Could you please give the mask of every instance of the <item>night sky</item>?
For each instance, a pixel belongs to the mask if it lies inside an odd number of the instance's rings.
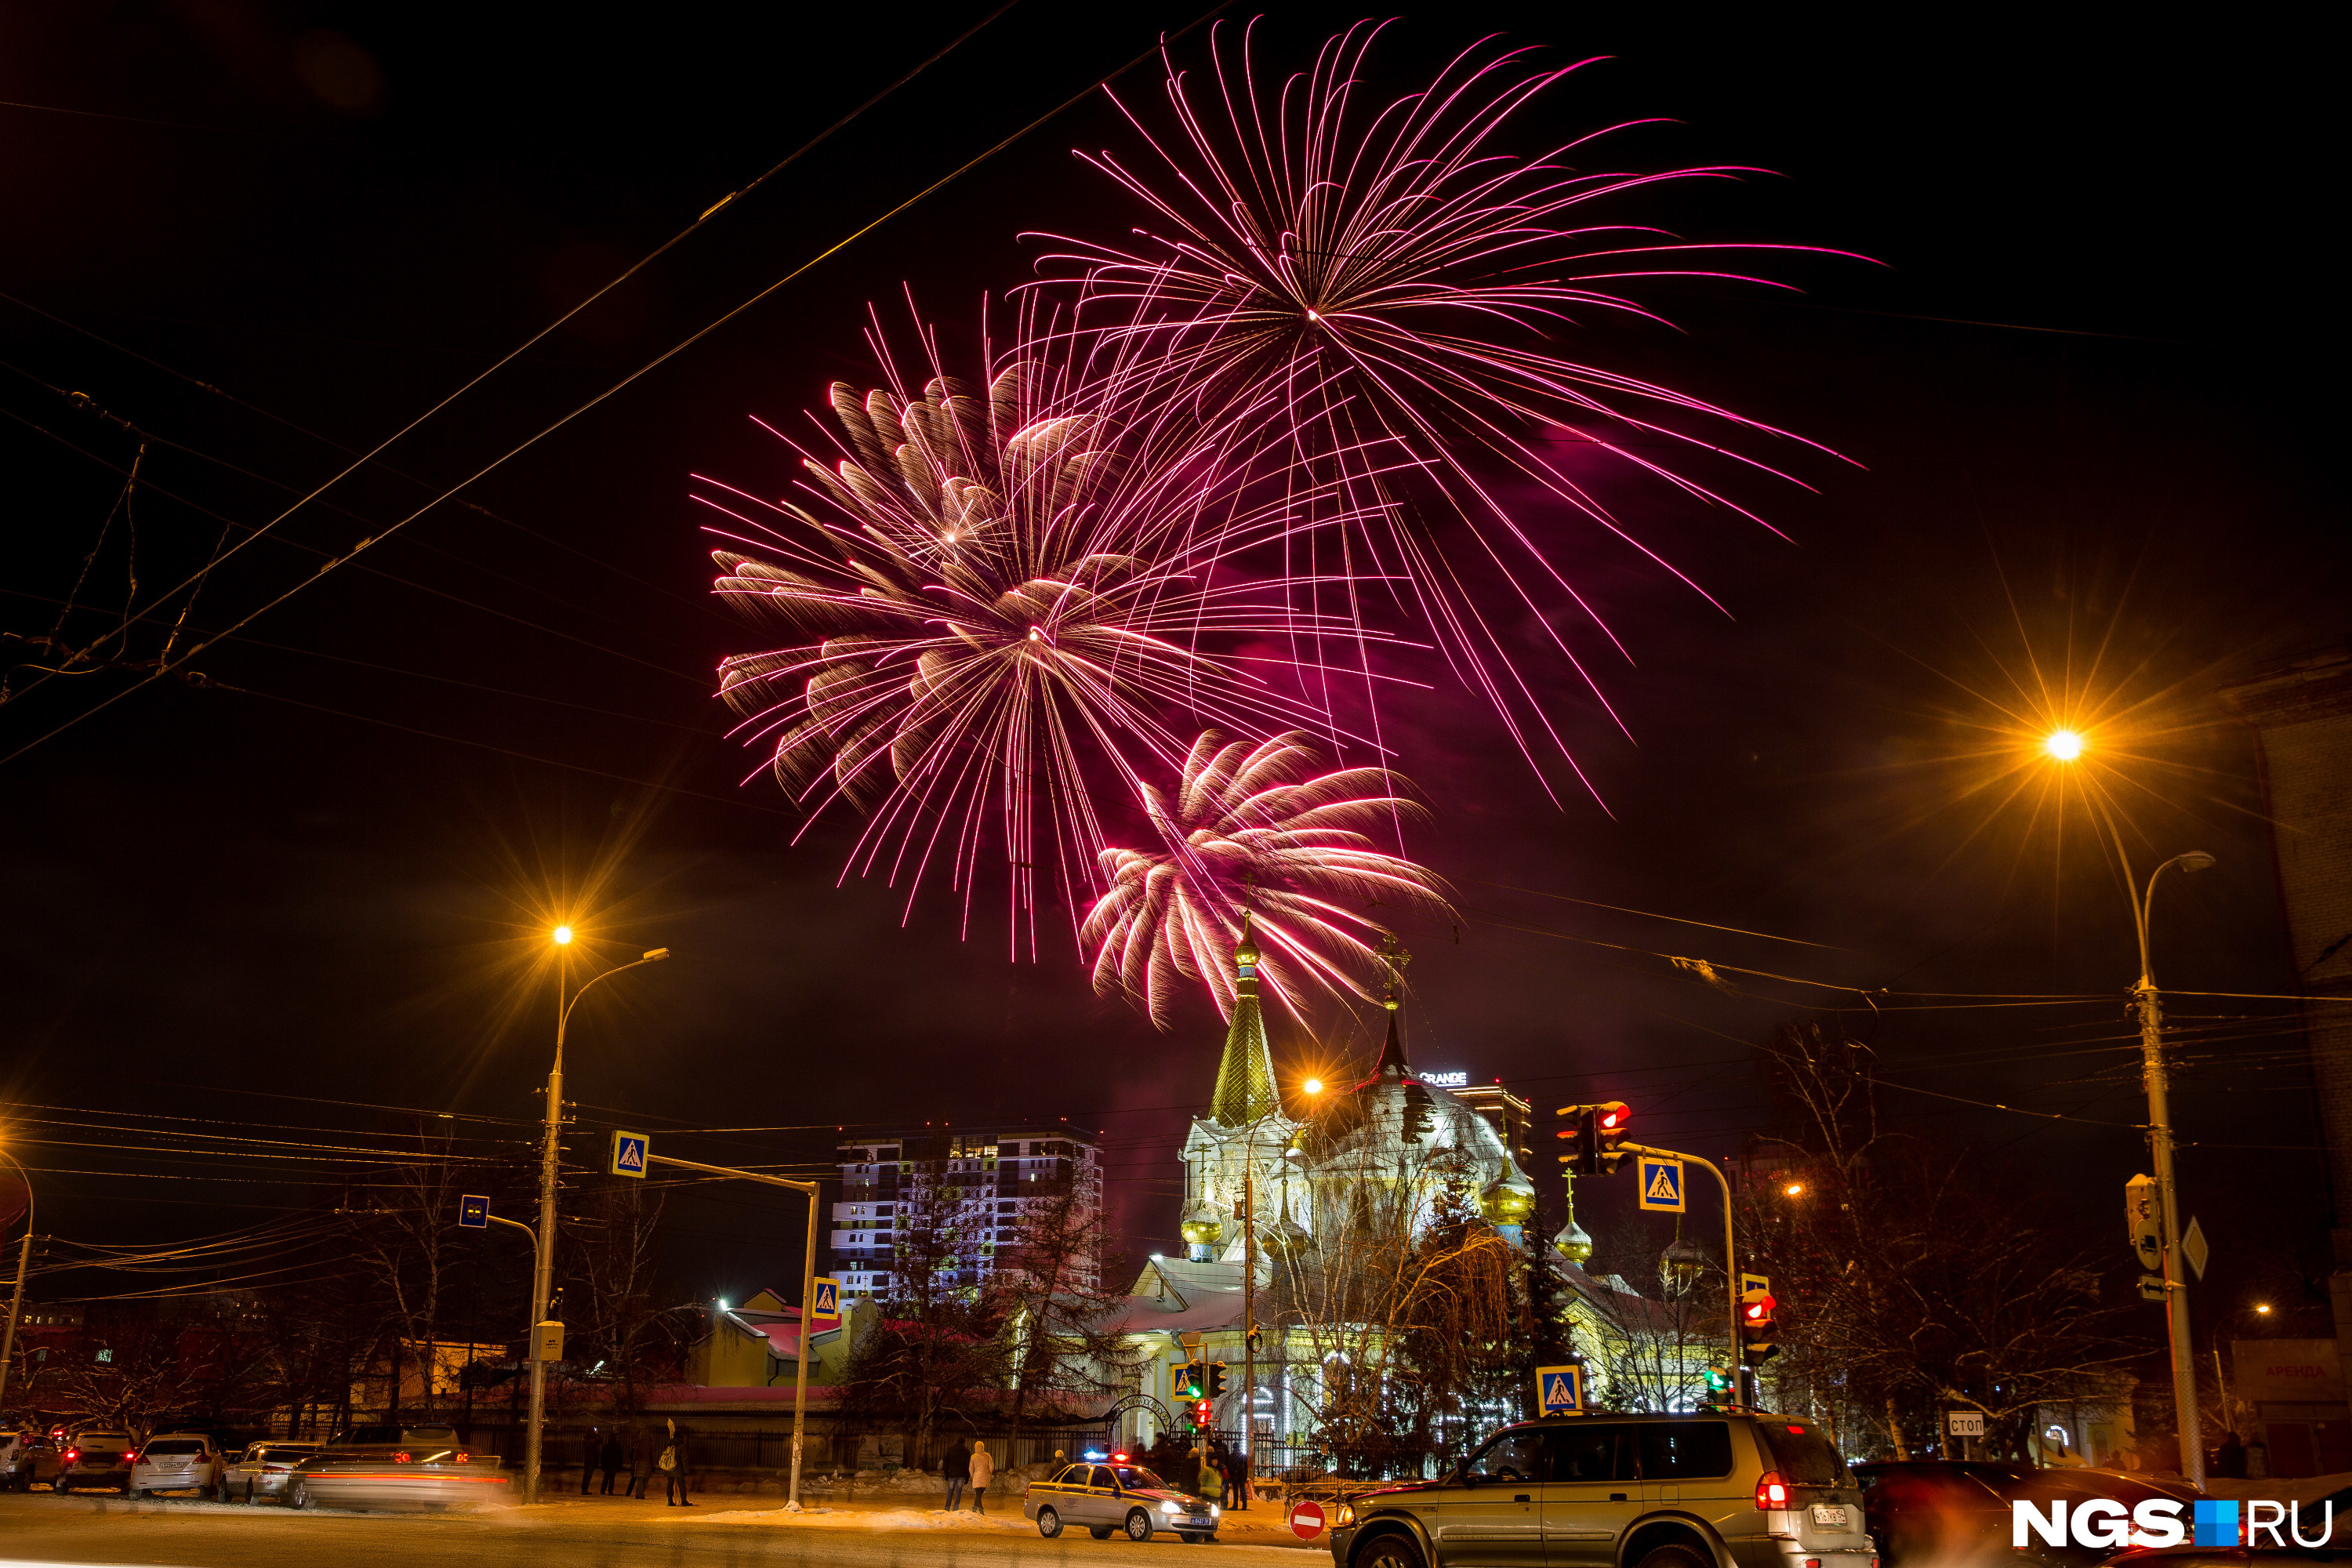
[[[2341,330],[2326,288],[2319,60],[2273,16],[2214,32],[2067,23],[2045,8],[1937,13],[1930,23],[1486,5],[1406,16],[1376,61],[1402,79],[1487,30],[1591,66],[1527,121],[1525,148],[1623,119],[1665,117],[1612,143],[1622,166],[1733,163],[1773,172],[1666,195],[1645,212],[1696,239],[1758,238],[1860,253],[1773,264],[1797,291],[1678,284],[1645,295],[1680,328],[1596,327],[1589,352],[1835,448],[1736,493],[1780,531],[1629,486],[1614,498],[1728,613],[1619,550],[1579,556],[1576,576],[1633,653],[1600,674],[1633,739],[1570,691],[1559,710],[1601,798],[1545,788],[1487,714],[1447,685],[1394,720],[1400,764],[1438,808],[1409,847],[1451,880],[1465,923],[1411,929],[1414,1061],[1520,1085],[1539,1105],[1623,1097],[1648,1139],[1721,1156],[1768,1121],[1750,1046],[1823,1007],[1881,1053],[1885,1113],[1939,1136],[1988,1141],[2051,1191],[2053,1214],[2122,1269],[2116,1189],[2147,1161],[2135,1135],[1981,1110],[1990,1100],[2126,1125],[2141,1115],[2121,995],[2137,970],[2123,894],[2082,818],[2007,768],[2045,684],[2106,702],[2136,863],[2203,847],[2221,864],[2160,894],[2157,971],[2169,987],[2274,994],[2291,987],[2250,740],[2212,698],[2223,679],[2347,634],[2341,497],[2319,457]],[[1202,1003],[1171,1034],[1091,992],[1069,946],[1008,964],[999,915],[960,942],[952,901],[839,878],[847,825],[800,823],[709,697],[716,661],[762,638],[715,601],[689,474],[781,488],[790,463],[748,416],[790,424],[836,378],[871,384],[862,312],[916,298],[965,340],[982,299],[1032,277],[1038,229],[1118,237],[1134,215],[1069,149],[1135,146],[1096,94],[866,237],[199,660],[207,684],[161,681],[45,740],[131,681],[117,672],[52,680],[0,709],[0,784],[5,1099],[41,1106],[385,1131],[436,1112],[531,1119],[554,1011],[545,927],[572,917],[609,963],[667,944],[674,961],[622,977],[574,1017],[571,1086],[586,1127],[772,1128],[680,1141],[705,1159],[822,1160],[836,1124],[1030,1120],[1108,1130],[1115,1200],[1136,1254],[1174,1245],[1175,1145],[1211,1088],[1223,1027]],[[0,462],[7,477],[0,628],[47,633],[141,444],[64,391],[152,435],[131,517],[151,589],[320,482],[979,18],[982,10],[841,7],[538,26],[320,5],[12,7],[0,21]],[[212,577],[190,623],[214,628],[275,595],[1199,16],[1195,10],[1024,1],[477,391]],[[2218,1243],[2208,1323],[2326,1224],[2294,1037],[2261,1025],[2185,1069],[2182,1118],[2184,1152],[2183,1186]],[[88,1146],[154,1140],[53,1128],[16,1150],[42,1175],[45,1233],[148,1240],[254,1222],[307,1194],[242,1163]],[[680,1290],[737,1297],[793,1271],[798,1200],[681,1203],[670,1261]],[[1273,1029],[1284,1071],[1332,1070],[1365,1040],[1336,1019]],[[1354,12],[1302,5],[1267,13],[1265,58],[1297,67]],[[131,569],[118,517],[70,629],[102,630]],[[1895,993],[2113,996],[2088,1007],[1898,1007]],[[1587,1190],[1584,1223],[1627,1252],[1630,1194]],[[1713,985],[1659,954],[1769,972]],[[2181,1003],[2178,1012],[2279,1014],[2284,1003]],[[1149,60],[1122,90],[1157,100]]]

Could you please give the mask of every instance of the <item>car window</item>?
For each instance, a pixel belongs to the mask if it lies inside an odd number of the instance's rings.
[[[1106,1466],[1095,1466],[1092,1471],[1089,1486],[1104,1489],[1111,1489],[1116,1484],[1110,1469]]]
[[[1758,1420],[1755,1426],[1765,1440],[1775,1470],[1792,1485],[1831,1487],[1845,1484],[1849,1479],[1842,1458],[1812,1423]]]
[[[1506,1432],[1488,1443],[1465,1467],[1465,1479],[1471,1482],[1531,1482],[1545,1479],[1544,1433],[1538,1430]]]
[[[1129,1489],[1173,1489],[1152,1471],[1143,1466],[1114,1466],[1113,1473],[1120,1485]]]
[[[1091,1467],[1084,1464],[1074,1464],[1066,1467],[1054,1478],[1055,1483],[1072,1486],[1085,1486],[1089,1484]]]
[[[1637,1426],[1642,1477],[1646,1479],[1706,1479],[1727,1476],[1732,1468],[1728,1423],[1676,1421]]]
[[[151,1442],[142,1452],[147,1457],[191,1455],[204,1453],[205,1446],[201,1439],[158,1439]]]
[[[1630,1436],[1633,1427],[1578,1425],[1552,1429],[1553,1447],[1549,1479],[1556,1482],[1623,1480],[1633,1479],[1633,1447]]]

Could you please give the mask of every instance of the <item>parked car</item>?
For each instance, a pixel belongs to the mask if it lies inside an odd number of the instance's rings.
[[[1096,1540],[1105,1540],[1121,1530],[1133,1541],[1147,1542],[1157,1530],[1167,1530],[1187,1542],[1214,1542],[1221,1508],[1171,1485],[1148,1468],[1129,1461],[1125,1455],[1113,1455],[1108,1462],[1070,1464],[1048,1480],[1030,1483],[1024,1491],[1023,1515],[1035,1521],[1042,1536],[1055,1539],[1066,1526],[1084,1526]]]
[[[177,1432],[159,1435],[138,1446],[132,1460],[128,1490],[131,1496],[145,1497],[160,1491],[195,1490],[201,1495],[215,1493],[221,1481],[224,1461],[210,1437],[201,1433]]]
[[[1386,1488],[1338,1504],[1329,1540],[1336,1568],[1876,1568],[1876,1555],[1864,1527],[1861,1494],[1833,1447],[1811,1421],[1765,1415],[1556,1416],[1505,1427],[1443,1479]]]
[[[250,1445],[226,1466],[217,1496],[220,1501],[242,1500],[249,1504],[260,1500],[282,1500],[292,1472],[300,1461],[321,1451],[323,1445],[315,1441],[280,1440],[264,1440]]]
[[[2013,1504],[2021,1500],[2045,1506],[2052,1501],[2110,1498],[2128,1508],[2153,1498],[2188,1502],[2201,1495],[2191,1487],[2116,1471],[2084,1468],[2042,1468],[2021,1463],[1978,1461],[1882,1461],[1853,1467],[1863,1489],[1869,1530],[1889,1568],[1938,1563],[1957,1557],[1994,1551],[2066,1568],[2090,1568],[2109,1555],[2108,1549],[2050,1545],[2035,1537],[2023,1548],[2014,1546]]]
[[[58,1468],[52,1479],[53,1489],[58,1493],[85,1489],[108,1489],[126,1492],[131,1485],[135,1444],[130,1435],[119,1430],[91,1429],[66,1436]]]
[[[0,1489],[29,1490],[36,1482],[46,1483],[53,1480],[58,1466],[58,1448],[44,1431],[35,1428],[0,1431]]]
[[[454,1428],[365,1427],[337,1435],[318,1452],[299,1461],[286,1480],[284,1500],[293,1509],[329,1508],[440,1510],[499,1506],[510,1500],[510,1481],[496,1455],[477,1456],[458,1446]]]

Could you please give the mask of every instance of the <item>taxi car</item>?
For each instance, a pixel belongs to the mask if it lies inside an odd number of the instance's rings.
[[[1742,1412],[1688,1415],[1594,1415],[1550,1417],[1505,1427],[1443,1479],[1384,1488],[1339,1503],[1328,1539],[1336,1568],[1879,1568],[1858,1489],[1833,1447],[1810,1420]]]
[[[433,1511],[499,1506],[511,1500],[511,1481],[496,1455],[476,1455],[459,1447],[454,1428],[373,1428],[338,1435],[318,1452],[299,1461],[287,1479],[284,1495],[288,1505],[296,1509],[413,1510]]]
[[[144,1498],[159,1491],[187,1490],[215,1491],[224,1462],[211,1437],[202,1433],[179,1432],[157,1435],[137,1447],[133,1455],[128,1489],[129,1495]]]
[[[1119,1530],[1134,1542],[1148,1542],[1156,1530],[1167,1530],[1187,1542],[1213,1542],[1222,1510],[1218,1506],[1171,1486],[1149,1468],[1122,1455],[1112,1455],[1108,1461],[1071,1463],[1048,1480],[1030,1482],[1023,1496],[1023,1513],[1035,1521],[1042,1536],[1055,1539],[1068,1526],[1085,1527],[1095,1540],[1105,1540]]]
[[[240,1500],[248,1502],[282,1500],[293,1469],[302,1460],[321,1451],[323,1445],[314,1441],[265,1440],[251,1444],[227,1466],[221,1481],[219,1501]]]

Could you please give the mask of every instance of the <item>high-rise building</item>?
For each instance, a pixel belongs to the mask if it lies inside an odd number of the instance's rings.
[[[887,1300],[894,1292],[897,1254],[910,1208],[952,1237],[952,1252],[935,1275],[935,1283],[950,1289],[980,1285],[995,1274],[1000,1256],[1016,1241],[1022,1218],[1057,1198],[1066,1184],[1076,1193],[1077,1215],[1090,1223],[1101,1211],[1103,1174],[1099,1138],[1060,1125],[1020,1124],[981,1128],[923,1127],[863,1134],[838,1143],[842,1192],[832,1207],[831,1265],[845,1297]],[[1099,1286],[1097,1259],[1080,1277],[1087,1289]]]

